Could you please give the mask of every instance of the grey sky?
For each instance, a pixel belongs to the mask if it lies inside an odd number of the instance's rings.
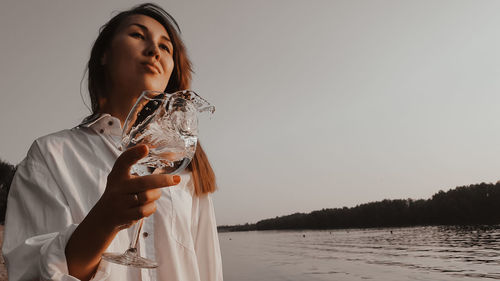
[[[348,206],[388,198],[427,198],[440,189],[481,182],[496,182],[500,177],[500,82],[499,1],[381,1],[331,1],[157,1],[178,20],[195,69],[193,89],[217,106],[215,117],[201,123],[201,140],[216,171],[220,190],[214,195],[218,224],[254,222],[260,219],[324,208]],[[0,3],[0,88],[2,97],[0,102],[1,158],[16,164],[22,159],[34,138],[76,125],[88,112],[80,97],[80,82],[91,47],[100,26],[110,18],[112,11],[130,8],[137,1],[8,1]],[[85,83],[81,89],[86,98]]]

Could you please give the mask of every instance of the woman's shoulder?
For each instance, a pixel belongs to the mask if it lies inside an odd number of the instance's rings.
[[[26,159],[28,160],[39,159],[40,157],[45,158],[47,154],[61,154],[69,148],[69,149],[73,148],[78,145],[78,143],[82,142],[82,138],[84,138],[84,134],[88,133],[85,128],[74,127],[70,129],[66,129],[55,132],[36,138],[28,151]]]
[[[41,147],[47,148],[56,146],[59,147],[66,144],[70,143],[81,137],[82,133],[82,128],[74,127],[76,128],[62,130],[39,137],[35,140],[33,144],[35,144]]]
[[[104,117],[109,116],[106,114],[99,114],[87,117],[78,125],[74,127],[69,129],[65,129],[48,134],[37,138],[33,143],[41,147],[49,147],[55,145],[61,145],[71,143],[75,141],[83,138],[87,135],[94,133],[94,132],[91,128],[92,125]]]
[[[56,141],[63,141],[68,138],[69,138],[72,133],[73,129],[66,129],[55,132],[36,138],[34,142],[36,143],[43,144],[50,143]]]

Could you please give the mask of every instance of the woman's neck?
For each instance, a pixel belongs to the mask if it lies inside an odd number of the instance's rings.
[[[128,114],[132,107],[135,103],[139,95],[133,94],[127,94],[123,91],[121,95],[117,95],[116,92],[109,92],[108,98],[102,98],[100,102],[100,113],[107,113],[114,117],[118,118],[123,126]]]

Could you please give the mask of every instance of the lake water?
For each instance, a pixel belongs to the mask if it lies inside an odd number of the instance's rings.
[[[341,280],[345,281],[358,280],[440,280],[500,280],[500,226],[490,227],[425,227],[307,231],[260,231],[223,233],[219,234],[224,267],[224,280],[229,281],[268,281]]]

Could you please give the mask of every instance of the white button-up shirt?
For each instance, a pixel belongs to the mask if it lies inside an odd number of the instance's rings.
[[[40,138],[33,143],[26,158],[19,164],[9,192],[3,245],[2,250],[6,263],[10,280],[78,280],[68,274],[65,252],[67,242],[78,225],[100,198],[105,189],[107,176],[120,153],[118,147],[121,134],[121,125],[118,119],[106,114],[89,123]],[[145,219],[139,242],[139,249],[142,256],[153,259],[159,263],[159,268],[151,270],[140,269],[113,264],[102,260],[93,280],[107,280],[112,281],[139,280],[218,281],[223,279],[221,257],[212,201],[210,195],[195,196],[190,171],[180,173],[181,181],[177,186],[163,188],[161,197],[157,202],[157,209],[155,214]],[[106,251],[112,252],[124,252],[129,246],[133,227],[119,232]]]

